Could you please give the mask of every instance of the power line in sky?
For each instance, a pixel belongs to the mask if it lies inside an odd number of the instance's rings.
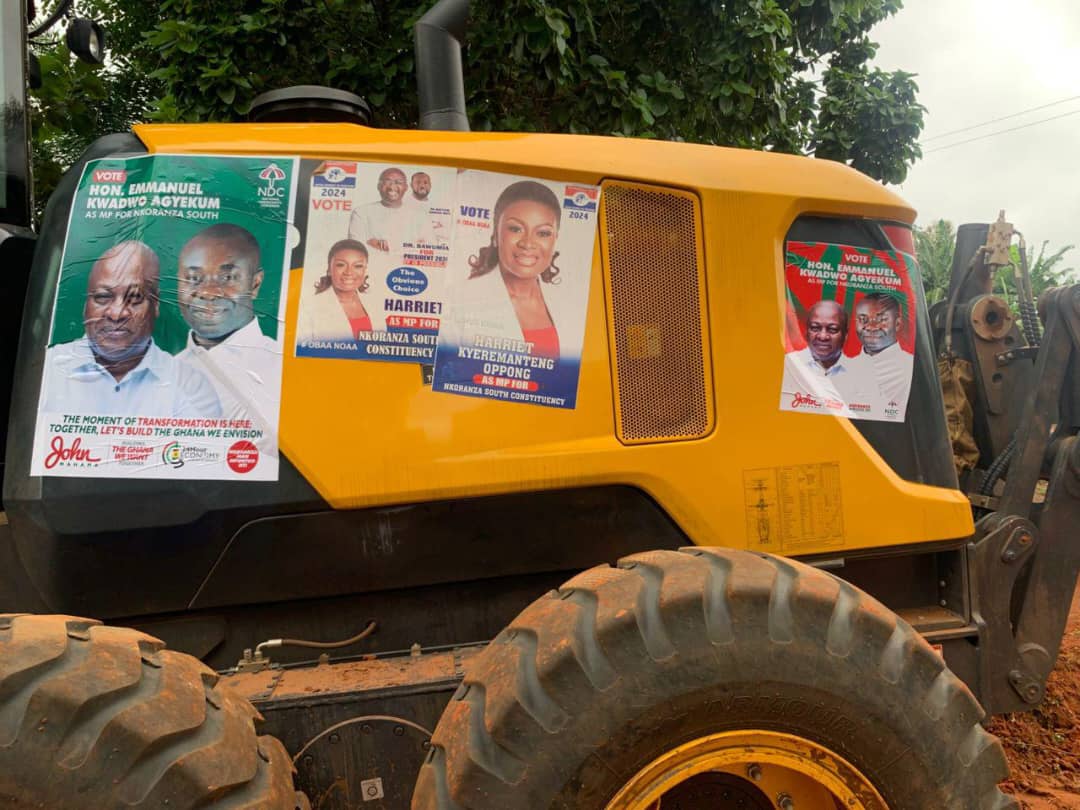
[[[924,155],[939,151],[950,149],[957,146],[963,145],[1028,128],[1045,123],[1078,114],[1080,114],[1080,109],[1078,109],[1058,115],[1003,130],[993,132],[971,138],[957,142],[937,147],[924,151]]]
[[[980,128],[985,126],[1025,115],[1029,113],[1045,109],[1072,101],[1080,99],[1080,94],[1038,106],[1019,111],[1011,114],[995,118],[947,132],[924,139],[919,143],[924,144],[957,134]]]

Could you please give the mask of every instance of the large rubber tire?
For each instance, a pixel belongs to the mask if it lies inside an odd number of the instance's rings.
[[[1018,806],[996,788],[1008,771],[1000,743],[979,724],[984,714],[972,694],[913,629],[877,601],[832,575],[781,557],[721,549],[695,548],[639,554],[584,572],[532,604],[501,632],[470,668],[438,724],[413,797],[413,810],[602,808],[642,767],[679,745],[719,731],[756,729],[793,734],[827,748],[856,767],[894,810],[999,810]]]
[[[268,736],[256,737],[254,723],[262,719],[249,701],[218,687],[218,676],[193,657],[163,649],[163,642],[142,633],[73,616],[0,615],[0,806],[75,810],[148,807],[178,810],[197,807],[219,810],[293,810],[308,807],[307,800],[294,790],[292,762],[280,741]]]

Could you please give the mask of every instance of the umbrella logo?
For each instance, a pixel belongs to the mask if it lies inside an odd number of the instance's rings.
[[[285,196],[286,190],[284,186],[278,187],[276,183],[286,179],[286,172],[275,163],[270,163],[258,174],[259,178],[265,181],[266,185],[258,190],[258,195],[262,204],[275,206],[280,203],[280,198]]]

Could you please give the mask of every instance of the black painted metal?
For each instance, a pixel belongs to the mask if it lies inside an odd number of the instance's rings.
[[[469,16],[469,0],[439,0],[416,24],[414,30],[415,56],[421,129],[437,130],[468,131],[469,125],[465,102],[461,49]]]
[[[371,108],[365,99],[348,91],[316,85],[300,85],[266,92],[257,96],[252,103],[249,113],[250,120],[261,123],[278,122],[342,122],[370,126],[372,117]]]
[[[0,351],[0,448],[6,446],[11,397],[17,353],[13,348],[17,346],[35,241],[31,236],[9,236],[5,239],[0,231],[0,347],[9,347]],[[0,456],[0,480],[2,480],[5,460]]]
[[[1035,363],[1036,389],[1029,394],[1017,425],[1016,446],[995,511],[981,520],[969,554],[974,621],[979,633],[978,696],[987,710],[995,713],[1029,709],[1042,699],[1046,680],[1056,660],[1080,566],[1080,543],[1076,535],[1080,520],[1080,451],[1072,416],[1080,411],[1071,380],[1080,372],[1080,284],[1048,295],[1046,305],[1046,328]],[[1036,491],[1039,480],[1047,481],[1046,495],[1040,504]]]
[[[917,273],[913,273],[913,286],[917,299],[915,358],[912,386],[904,422],[900,423],[854,419],[852,423],[890,467],[905,480],[956,489],[957,484],[944,417],[944,407],[923,291]],[[881,250],[892,250],[876,221],[845,217],[801,216],[793,223],[786,236],[786,240],[835,243]]]
[[[318,696],[302,701],[255,701],[265,720],[262,730],[281,739],[290,754],[296,757],[297,786],[311,798],[312,806],[328,810],[350,810],[357,808],[380,810],[408,810],[417,775],[429,748],[430,734],[461,679],[457,677],[418,689],[408,686],[332,697]],[[375,789],[383,794],[376,799]]]
[[[0,227],[0,239],[5,231],[16,231],[30,227],[33,214],[29,152],[29,135],[26,96],[28,73],[26,38],[26,4],[20,0],[8,0],[0,5],[0,33],[3,37],[0,47],[0,91],[3,99],[2,138],[0,142]]]

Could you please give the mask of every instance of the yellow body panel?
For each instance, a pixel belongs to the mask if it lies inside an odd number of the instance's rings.
[[[705,146],[598,137],[377,130],[342,124],[210,125],[140,125],[135,131],[151,152],[283,155],[470,167],[588,184],[614,179],[680,188],[696,193],[701,204],[714,396],[714,430],[702,439],[627,446],[616,439],[612,369],[599,242],[594,257],[577,409],[561,410],[434,393],[422,384],[419,367],[407,364],[299,358],[286,349],[280,435],[283,452],[334,508],[353,508],[546,489],[612,484],[635,485],[651,495],[695,542],[795,554],[819,553],[966,537],[973,529],[969,504],[960,492],[909,483],[895,475],[847,419],[779,411],[778,402],[783,363],[783,239],[792,221],[802,213],[834,213],[911,222],[914,214],[898,197],[869,179],[837,163]],[[802,524],[786,534],[754,528],[775,524],[779,512],[753,506],[762,491],[775,502],[780,479]],[[297,268],[290,277],[285,346],[292,347],[302,275]],[[822,534],[815,529],[823,520],[832,528]]]

